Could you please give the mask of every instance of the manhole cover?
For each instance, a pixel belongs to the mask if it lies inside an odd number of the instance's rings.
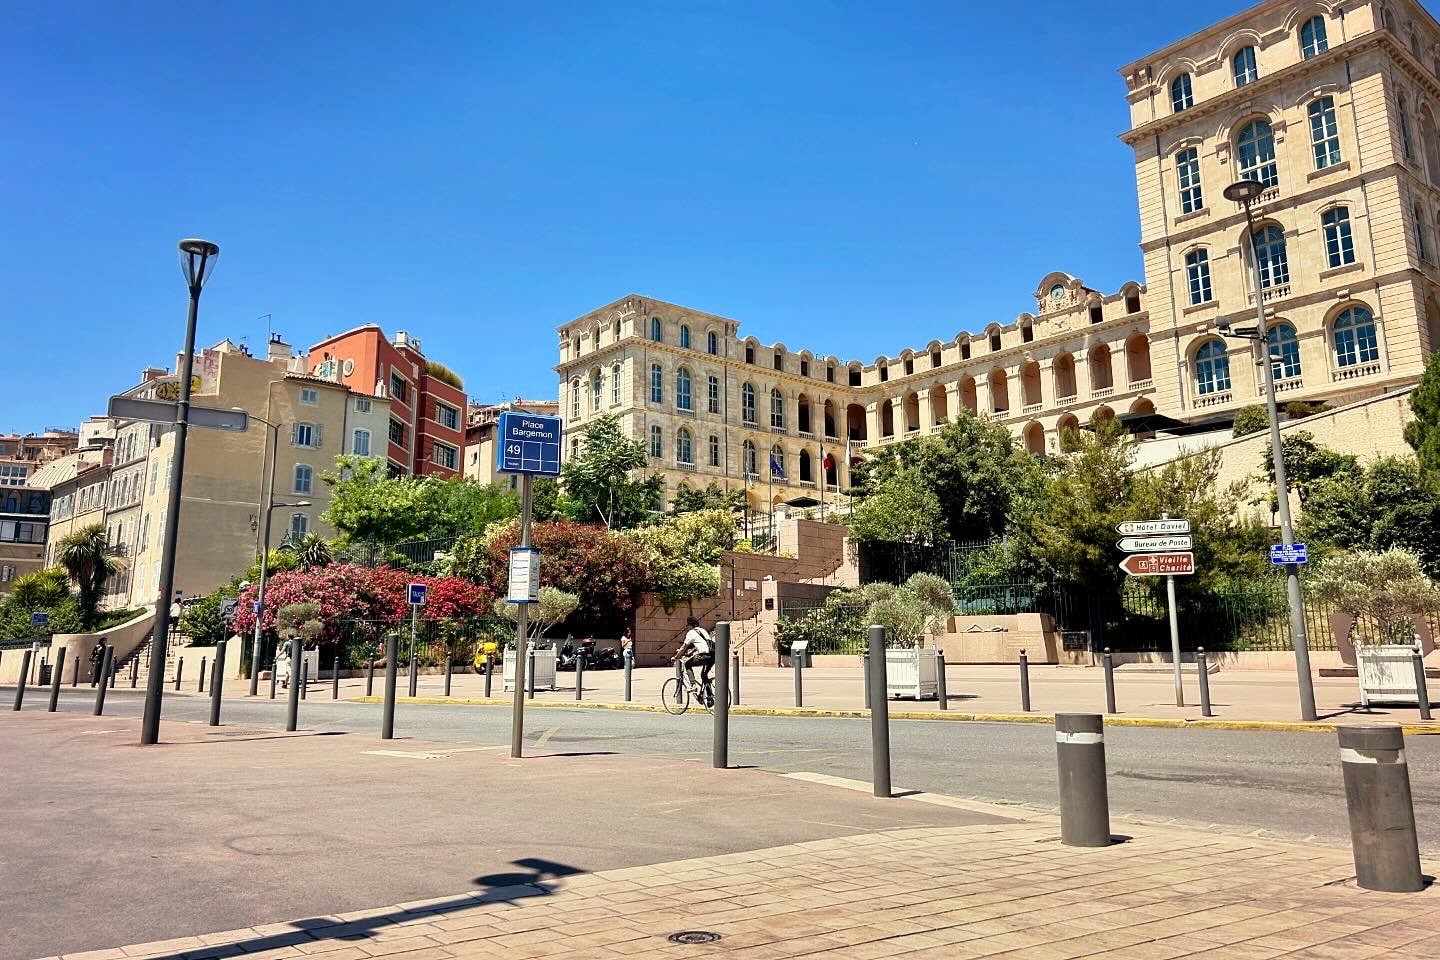
[[[705,931],[682,931],[668,935],[667,940],[672,943],[688,945],[711,943],[721,939],[721,934]]]

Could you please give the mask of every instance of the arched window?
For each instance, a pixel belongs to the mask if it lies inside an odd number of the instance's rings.
[[[997,352],[1001,350],[1002,346],[1002,337],[1000,329],[993,329],[989,336],[989,350],[992,352]]]
[[[716,333],[712,331],[707,333],[707,350],[710,355],[718,355],[718,338]]]
[[[771,390],[771,427],[777,429],[785,429],[785,403],[783,395],[777,387]]]
[[[1230,391],[1231,385],[1228,354],[1224,343],[1218,339],[1212,339],[1203,344],[1195,353],[1195,369],[1197,392],[1201,397]]]
[[[688,325],[682,324],[680,328],[680,347],[688,349],[691,345],[691,332]]]
[[[1412,215],[1414,223],[1418,256],[1425,261],[1430,259],[1426,226],[1423,209],[1420,203],[1416,202],[1412,206]]]
[[[1182,73],[1173,80],[1171,86],[1172,110],[1177,113],[1193,106],[1192,82],[1189,73]]]
[[[655,342],[662,342],[662,325],[660,317],[652,317],[650,324],[650,339]]]
[[[676,407],[681,410],[692,410],[692,380],[690,370],[682,366],[677,372],[676,379]]]
[[[1237,150],[1241,177],[1256,180],[1268,187],[1278,185],[1278,172],[1272,128],[1267,119],[1258,118],[1243,126],[1237,138]]]
[[[742,407],[742,422],[749,424],[757,424],[756,395],[754,386],[746,382],[742,387],[741,393]]]
[[[1320,16],[1315,16],[1302,25],[1300,32],[1300,41],[1303,57],[1308,59],[1328,51],[1328,42],[1324,18]]]
[[[603,386],[603,376],[598,370],[592,375],[591,384],[591,412],[598,412],[602,409]]]
[[[1185,257],[1186,269],[1189,289],[1190,303],[1194,305],[1209,302],[1213,297],[1208,258],[1208,253],[1204,248],[1190,251]]]
[[[1328,264],[1332,268],[1355,262],[1355,258],[1351,226],[1347,207],[1340,206],[1331,209],[1322,214],[1322,227]]]
[[[1197,148],[1190,148],[1177,153],[1175,160],[1177,179],[1182,213],[1191,213],[1202,209],[1204,205]]]
[[[650,372],[651,402],[656,403],[663,403],[663,371],[662,366],[658,363],[652,363]]]
[[[678,464],[694,465],[692,436],[689,430],[681,427],[676,436],[676,458]]]
[[[708,439],[708,462],[710,467],[720,467],[720,441],[717,435],[711,434]]]
[[[573,378],[571,384],[571,419],[579,419],[581,415],[581,402],[582,390],[580,378]]]
[[[744,359],[746,364],[754,364],[755,360],[754,345],[748,342],[745,347]]]
[[[707,390],[708,402],[708,412],[712,414],[718,414],[721,412],[720,395],[720,382],[718,376],[710,375],[708,378],[708,386]]]
[[[746,477],[754,477],[758,476],[758,460],[756,447],[752,441],[745,440],[742,448],[743,472]]]
[[[1302,371],[1299,346],[1295,327],[1288,323],[1279,323],[1268,328],[1269,349],[1272,365],[1272,376],[1276,382],[1301,378]]]
[[[1404,94],[1397,92],[1397,116],[1403,157],[1407,160],[1413,160],[1413,153],[1411,133],[1408,116],[1408,104]]]
[[[618,362],[612,366],[611,375],[611,405],[619,405],[621,401],[621,366]]]
[[[1338,164],[1341,160],[1340,143],[1333,97],[1326,96],[1313,101],[1307,109],[1309,119],[1315,168],[1319,170]]]
[[[784,451],[780,446],[776,445],[771,449],[769,468],[770,474],[773,478],[786,479],[785,466],[785,455]]]
[[[1370,311],[1362,306],[1345,309],[1336,319],[1332,328],[1337,366],[1344,368],[1379,361],[1377,329]]]
[[[812,459],[808,449],[802,449],[799,455],[799,461],[798,478],[801,483],[814,482],[814,478],[812,466]]]
[[[663,435],[662,428],[658,425],[652,425],[650,428],[650,456],[655,459],[660,459],[663,455]]]
[[[1289,284],[1287,251],[1283,232],[1279,226],[1272,224],[1257,228],[1253,236],[1254,253],[1260,274],[1262,288],[1269,289]]]
[[[1237,88],[1242,87],[1258,79],[1258,73],[1255,50],[1253,46],[1246,46],[1234,54],[1232,61],[1234,81]]]

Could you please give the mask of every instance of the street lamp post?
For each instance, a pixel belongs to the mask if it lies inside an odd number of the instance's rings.
[[[1227,186],[1223,191],[1226,198],[1244,206],[1253,263],[1253,292],[1256,309],[1256,326],[1254,331],[1232,330],[1228,321],[1217,325],[1225,335],[1258,340],[1262,347],[1265,391],[1274,468],[1278,512],[1282,542],[1287,548],[1294,543],[1287,474],[1277,408],[1273,364],[1266,320],[1259,257],[1256,247],[1253,205],[1266,187],[1255,179],[1244,179]],[[1315,721],[1317,716],[1309,658],[1307,630],[1297,564],[1289,562],[1285,565],[1292,640],[1295,655],[1302,720]]]
[[[269,457],[268,484],[262,475],[262,491],[257,506],[261,513],[261,538],[257,546],[259,555],[259,574],[253,635],[249,691],[249,696],[253,697],[258,695],[259,668],[262,644],[262,625],[268,569],[268,546],[270,535],[273,504],[275,461],[279,456],[271,456],[272,439],[278,455],[278,426],[267,419],[253,416],[250,418],[261,422],[267,429],[262,462]]]
[[[167,652],[169,607],[173,585],[191,392],[191,383],[199,298],[219,253],[219,245],[203,239],[186,239],[179,242],[180,261],[189,292],[189,303],[186,334],[180,368],[179,395],[176,408],[174,449],[165,519],[165,534],[151,650],[151,660],[144,705],[140,743],[145,746],[157,743],[162,706],[163,675]]]

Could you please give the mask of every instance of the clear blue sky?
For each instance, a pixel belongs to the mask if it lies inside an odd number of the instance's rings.
[[[472,397],[555,395],[556,325],[631,291],[734,317],[763,341],[865,360],[1016,316],[1045,272],[1063,268],[1107,293],[1140,274],[1132,158],[1116,137],[1128,120],[1119,66],[1244,7],[1234,0],[1165,8],[1140,0],[1005,3],[667,2],[172,3],[0,0],[4,132],[0,142],[0,273],[7,389],[0,403],[0,432],[79,422],[150,364],[170,365],[183,337],[185,297],[173,247],[181,236],[201,235],[223,246],[218,270],[202,301],[199,342],[265,337],[263,314],[296,346],[368,321],[421,336],[427,354],[458,369]]]

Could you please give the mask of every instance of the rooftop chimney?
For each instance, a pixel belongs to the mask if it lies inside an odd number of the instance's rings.
[[[267,344],[267,360],[271,361],[280,360],[289,360],[292,356],[292,348],[282,340],[280,333],[272,333]]]

